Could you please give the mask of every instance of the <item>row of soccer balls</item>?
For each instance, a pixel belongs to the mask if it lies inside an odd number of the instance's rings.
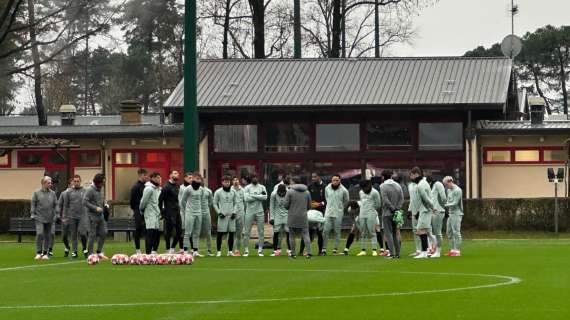
[[[189,254],[165,254],[157,255],[137,254],[130,256],[123,254],[116,254],[112,256],[111,261],[113,265],[183,265],[191,265],[193,262],[193,256]],[[88,265],[94,265],[99,264],[100,260],[99,255],[93,254],[88,256],[87,261]]]

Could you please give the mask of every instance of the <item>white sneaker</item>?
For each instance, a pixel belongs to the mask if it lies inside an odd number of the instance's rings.
[[[233,252],[229,251],[228,250],[227,256],[229,257],[233,257],[234,256]]]
[[[430,258],[439,258],[441,257],[441,253],[439,248],[437,248],[435,252],[431,255],[430,254]]]
[[[45,254],[47,255],[42,255],[41,258],[43,260],[49,260],[49,258],[50,260],[49,255]]]
[[[420,254],[418,254],[418,255],[413,258],[415,259],[424,259],[428,258],[428,255],[426,251],[422,251],[424,252],[420,252]]]
[[[409,254],[410,257],[415,257],[419,255],[420,253],[420,251],[416,251],[414,252]]]
[[[245,251],[243,255],[243,257],[248,257],[249,256],[249,252],[247,251]]]
[[[170,249],[169,249],[167,253],[170,254],[174,254],[175,252],[176,251],[172,248]]]
[[[289,256],[290,257],[292,252],[291,251],[290,249],[287,249],[287,256]]]
[[[264,257],[263,251],[258,251],[258,256],[260,257]]]
[[[192,253],[193,257],[196,257],[200,258],[205,257],[198,252],[199,251],[195,251]]]
[[[378,256],[378,252],[375,250],[373,250],[372,255],[373,256]]]
[[[109,259],[108,257],[103,254],[105,253],[99,253],[98,256],[100,260],[109,260]]]
[[[221,257],[222,255],[221,251],[217,251],[216,256],[217,257]]]
[[[367,255],[366,251],[361,251],[361,252],[356,255],[358,256],[366,256]]]
[[[136,255],[141,255],[142,254],[141,250],[136,250]]]
[[[42,255],[41,254],[37,254],[34,259],[37,260],[41,260],[42,259]]]
[[[157,251],[151,251],[151,255],[157,255]]]
[[[210,251],[208,251],[207,254],[207,256],[212,257],[215,255]]]

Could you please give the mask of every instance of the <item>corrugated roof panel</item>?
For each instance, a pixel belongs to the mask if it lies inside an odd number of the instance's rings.
[[[198,68],[198,104],[200,108],[215,107],[297,106],[358,105],[448,104],[492,104],[501,105],[506,102],[508,84],[512,63],[510,59],[496,58],[435,57],[431,58],[336,59],[266,60],[200,60]],[[163,105],[170,107],[183,106],[183,86],[181,82]]]

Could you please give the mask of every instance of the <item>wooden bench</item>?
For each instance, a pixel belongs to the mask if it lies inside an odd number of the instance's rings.
[[[18,235],[18,242],[21,242],[23,234],[35,234],[35,222],[31,218],[27,217],[11,217],[9,225],[9,232]],[[135,231],[135,224],[134,219],[130,218],[111,218],[107,223],[107,230],[112,233],[117,232],[127,232],[127,241],[130,241],[130,237],[131,233]],[[56,226],[56,233],[61,233],[62,228],[61,224],[57,223]]]

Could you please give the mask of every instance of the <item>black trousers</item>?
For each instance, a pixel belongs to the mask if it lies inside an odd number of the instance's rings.
[[[134,212],[135,226],[134,237],[135,249],[139,251],[141,247],[140,242],[141,239],[145,230],[145,222],[144,217],[140,214],[139,210]]]
[[[323,245],[323,231],[317,228],[309,228],[309,235],[311,242],[314,240],[314,236],[317,235],[317,241],[319,253],[322,251]],[[305,245],[304,240],[301,240],[300,249],[300,255],[302,255],[305,248]]]
[[[173,217],[166,217],[165,221],[164,230],[164,234],[166,250],[174,249],[178,243],[182,250],[182,246],[181,242],[183,239],[182,227],[181,218],[180,214],[173,214]]]
[[[146,232],[145,244],[146,254],[150,254],[154,251],[157,253],[160,240],[160,231],[157,229],[147,229]]]

